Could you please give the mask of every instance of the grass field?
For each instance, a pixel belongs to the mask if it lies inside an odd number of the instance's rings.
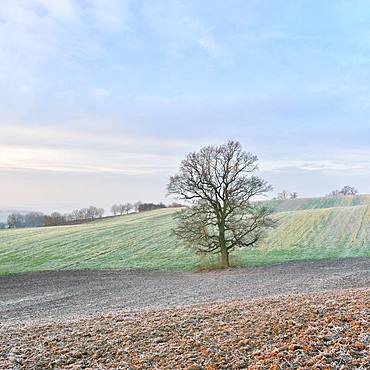
[[[176,210],[166,209],[113,218],[80,225],[12,230],[0,230],[0,275],[23,272],[62,269],[105,268],[144,268],[167,269],[192,269],[210,266],[215,260],[207,256],[196,255],[194,250],[185,247],[170,234],[173,223],[173,215]],[[271,231],[259,248],[234,251],[231,261],[234,265],[249,266],[295,260],[360,256],[370,256],[370,196],[356,196],[354,197],[318,198],[270,202],[279,211],[274,215],[279,222],[277,228]]]
[[[365,205],[370,205],[370,195],[356,195],[354,196],[323,197],[309,198],[298,198],[290,200],[278,200],[266,201],[265,204],[267,204],[278,212],[289,211],[323,208],[340,207],[352,206]]]

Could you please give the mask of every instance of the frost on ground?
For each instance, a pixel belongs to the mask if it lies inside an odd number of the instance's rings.
[[[176,369],[180,368],[193,369],[287,369],[296,368],[331,369],[369,369],[370,317],[370,289],[364,288],[327,292],[233,301],[228,303],[208,304],[149,311],[134,314],[120,313],[87,317],[72,321],[55,322],[41,325],[29,324],[18,327],[0,329],[0,369],[79,369],[83,368],[98,369]]]
[[[48,320],[64,320],[94,314],[102,314],[111,312],[134,311],[168,308],[172,306],[183,306],[280,295],[308,293],[341,289],[353,289],[370,287],[370,258],[346,258],[344,259],[290,262],[282,264],[261,266],[247,269],[242,268],[204,272],[165,271],[147,270],[82,270],[41,272],[0,276],[0,326],[9,326],[27,322],[38,322]]]

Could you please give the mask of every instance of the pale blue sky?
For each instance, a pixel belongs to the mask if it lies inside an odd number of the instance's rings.
[[[54,209],[67,210],[90,204],[106,207],[116,201],[165,200],[165,184],[185,154],[206,144],[217,144],[231,138],[240,140],[245,148],[259,155],[261,172],[275,187],[274,193],[286,188],[305,196],[324,195],[334,188],[348,184],[356,186],[363,193],[370,193],[370,3],[366,1],[325,1],[171,0],[132,1],[127,0],[0,0],[0,207],[25,207],[46,210]]]

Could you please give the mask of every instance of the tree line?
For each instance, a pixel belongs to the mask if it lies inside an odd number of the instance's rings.
[[[335,196],[339,196],[354,195],[358,194],[358,190],[354,187],[350,186],[345,186],[341,189],[337,189],[332,191],[327,195],[328,197]]]
[[[278,193],[277,197],[274,197],[273,200],[279,200],[294,199],[298,198],[298,193],[296,192],[292,192],[285,190],[283,190],[279,193]]]
[[[325,196],[329,197],[338,196],[355,195],[358,194],[358,190],[354,187],[350,186],[345,186],[341,189],[337,189],[332,191],[328,194]],[[277,196],[272,199],[275,200],[281,200],[294,199],[298,198],[298,193],[296,192],[291,192],[286,190],[282,190]]]
[[[69,213],[62,214],[58,212],[53,212],[48,215],[41,212],[30,212],[25,214],[19,213],[12,213],[8,215],[7,223],[0,223],[0,229],[9,228],[41,227],[46,226],[57,226],[82,223],[96,220],[102,218],[105,212],[103,208],[98,208],[94,206],[91,206],[87,208],[76,209]],[[143,203],[139,201],[135,203],[114,204],[111,208],[111,213],[115,216],[126,214],[133,212],[143,212],[156,209],[167,208],[182,207],[183,205],[174,202],[168,206],[162,203]]]
[[[137,202],[132,204],[133,203],[114,204],[111,208],[111,212],[114,216],[127,214],[131,212],[142,212],[166,208],[179,208],[184,207],[184,205],[176,202],[171,203],[170,205],[166,205],[162,202],[158,203],[143,203],[140,201]]]
[[[58,212],[52,212],[49,216],[41,212],[30,212],[25,214],[17,213],[13,213],[8,215],[7,224],[9,228],[39,227],[44,226],[57,226],[82,222],[91,221],[98,219],[103,217],[104,213],[104,208],[98,208],[94,206],[89,206],[91,207],[85,208],[77,209],[69,213],[62,214]]]

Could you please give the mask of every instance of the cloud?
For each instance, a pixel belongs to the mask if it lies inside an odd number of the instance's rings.
[[[57,125],[36,125],[16,124],[0,125],[1,139],[0,143],[10,145],[18,145],[67,148],[65,147],[84,149],[92,148],[95,150],[115,149],[128,150],[138,152],[149,151],[158,151],[165,152],[173,150],[183,150],[195,144],[200,144],[195,140],[184,140],[180,138],[176,139],[142,135],[138,136],[133,135],[113,127],[104,127],[103,121],[97,122],[90,122],[88,126],[74,122],[64,127]]]
[[[170,52],[176,55],[181,55],[188,52],[190,48],[198,47],[213,57],[220,55],[222,48],[205,24],[203,23],[192,14],[191,2],[179,1],[158,0],[160,1],[145,1],[143,8],[143,12],[149,26],[154,32],[160,36],[169,48]]]
[[[76,104],[80,106],[91,100],[87,92],[95,84],[101,93],[104,86],[99,86],[94,80],[102,62],[107,63],[110,56],[109,46],[106,42],[106,37],[118,36],[127,29],[130,17],[129,1],[109,0],[103,1],[91,0],[87,6],[85,1],[73,0],[2,0],[0,7],[0,98],[2,102],[1,121],[12,120],[21,120],[25,117],[29,120],[35,119],[39,122],[47,112],[52,112],[53,116],[62,117],[64,113],[76,114]]]
[[[175,169],[182,158],[183,153],[189,151],[195,143],[179,139],[173,140],[154,137],[135,137],[119,131],[106,131],[101,129],[94,131],[93,127],[89,127],[89,131],[83,128],[72,128],[18,125],[1,125],[0,156],[0,169],[16,171],[25,170],[30,170],[60,172],[102,173],[133,175],[146,175],[171,172]]]
[[[215,57],[216,57],[220,54],[221,50],[221,49],[220,45],[215,42],[211,37],[207,35],[202,35],[198,40],[199,45]]]
[[[145,154],[110,151],[102,151],[89,150],[42,147],[23,146],[11,145],[0,145],[0,168],[3,170],[30,170],[60,172],[99,173],[124,174],[127,175],[146,175],[160,173],[165,169],[173,166],[171,159],[164,155]]]
[[[206,138],[186,140],[153,136],[135,136],[111,126],[95,125],[85,126],[74,123],[65,127],[60,126],[10,125],[1,125],[0,158],[0,168],[11,170],[44,170],[58,172],[74,172],[111,173],[137,175],[142,174],[169,173],[175,171],[178,165],[186,153],[207,144],[212,144]],[[295,170],[310,172],[327,171],[350,174],[370,174],[370,152],[366,150],[354,150],[344,149],[340,151],[328,150],[314,156],[306,153],[296,154],[294,160],[290,157],[277,159],[271,158],[271,153],[265,152],[260,163],[261,171],[285,172]],[[223,141],[218,139],[214,144]]]
[[[98,25],[117,31],[127,27],[127,23],[130,18],[130,0],[87,0],[83,2],[78,0],[2,0],[2,5],[0,8],[0,16],[2,20],[8,23],[15,23],[22,26],[37,26],[37,22],[41,20],[56,21],[74,21],[82,23],[88,21],[90,16]]]
[[[292,160],[291,159],[269,160],[260,160],[260,169],[263,171],[277,171],[282,172],[294,170],[299,170],[311,172],[318,171],[331,171],[344,174],[354,174],[363,175],[370,174],[370,152],[362,151],[364,152],[355,152],[347,151],[349,152],[333,153],[332,158],[328,159],[305,160],[304,158]]]
[[[130,17],[129,1],[111,0],[88,0],[84,2],[76,0],[3,0],[0,9],[0,56],[2,60],[1,70],[8,69],[17,72],[12,74],[16,80],[19,71],[28,71],[30,75],[36,74],[40,80],[44,80],[48,72],[49,63],[57,61],[58,65],[54,65],[56,72],[61,66],[70,67],[72,62],[77,63],[86,55],[96,56],[96,53],[105,49],[104,42],[97,38],[107,32],[119,32],[127,28]],[[99,27],[99,34],[91,35],[91,27],[92,23]]]

